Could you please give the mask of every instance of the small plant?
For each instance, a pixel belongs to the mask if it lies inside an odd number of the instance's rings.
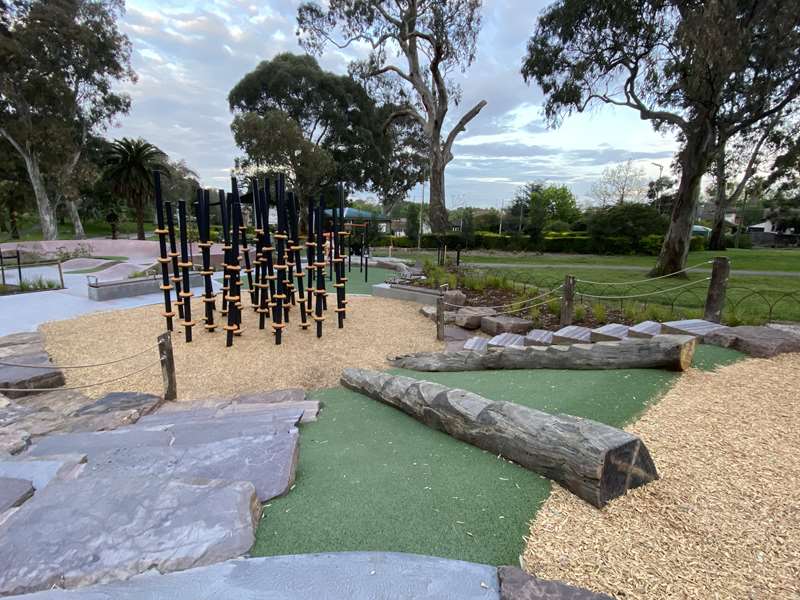
[[[88,258],[92,256],[92,246],[85,242],[80,242],[71,250],[64,246],[59,246],[56,250],[56,256],[59,261],[64,262],[64,261],[76,258]]]
[[[18,284],[18,292],[25,292],[47,290],[58,289],[60,285],[56,281],[44,278],[44,277],[40,275],[29,280],[24,279]]]
[[[586,310],[585,306],[581,305],[577,305],[575,308],[575,320],[578,321],[582,321],[585,319],[586,315]]]
[[[595,319],[599,323],[605,323],[607,319],[607,315],[606,306],[601,303],[595,303],[592,307],[592,313]]]
[[[547,302],[547,308],[549,313],[553,315],[559,315],[561,310],[561,299],[552,299]]]

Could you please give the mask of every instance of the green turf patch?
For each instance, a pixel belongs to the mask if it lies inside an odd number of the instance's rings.
[[[353,294],[372,294],[372,285],[382,283],[387,279],[396,275],[394,271],[386,269],[370,267],[367,274],[368,280],[365,282],[365,272],[359,272],[357,260],[355,256],[351,272],[346,273],[347,280],[346,287],[346,292]],[[335,295],[335,289],[332,282],[328,280],[326,274],[326,287],[329,293]],[[215,280],[222,283],[223,278],[221,270],[215,275]],[[247,278],[242,276],[242,288],[248,290]]]
[[[312,396],[325,404],[318,422],[302,426],[296,486],[287,496],[266,504],[252,554],[271,555],[329,551],[374,550],[412,552],[492,564],[517,564],[529,523],[550,490],[551,482],[533,473],[427,427],[395,409],[342,388],[318,391]],[[396,370],[402,374],[467,389],[494,399],[512,401],[548,412],[573,414],[621,427],[632,421],[667,389],[678,374],[653,369],[647,370],[581,371],[543,370],[459,373],[424,373]],[[734,351],[708,346],[699,346],[694,365],[707,370],[743,357]]]

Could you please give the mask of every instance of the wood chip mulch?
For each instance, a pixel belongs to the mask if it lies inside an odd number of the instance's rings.
[[[417,304],[372,297],[350,296],[344,329],[337,329],[335,313],[328,311],[321,340],[316,338],[312,325],[306,332],[300,329],[297,307],[293,310],[281,346],[276,346],[268,321],[265,330],[258,330],[258,317],[248,306],[243,312],[243,334],[235,339],[232,348],[225,347],[225,332],[206,333],[200,320],[194,328],[192,343],[184,343],[183,328],[176,325],[173,340],[179,400],[230,396],[238,393],[296,387],[315,389],[338,385],[340,374],[345,367],[388,369],[387,356],[414,352],[442,350],[445,344],[436,341],[435,326],[419,313]],[[152,344],[152,351],[131,360],[107,366],[65,370],[66,386],[70,387],[108,380],[133,372],[157,360],[156,337],[166,329],[165,321],[160,315],[162,306],[152,306],[92,314],[73,319],[42,324],[46,348],[54,362],[61,365],[94,364],[132,355]],[[109,392],[131,390],[159,394],[164,393],[160,366],[156,365],[141,373],[114,383],[84,390],[90,397],[99,397]],[[195,313],[203,309],[196,300],[192,307]]]
[[[645,439],[662,478],[613,502],[602,511],[594,508],[557,486],[532,523],[523,558],[524,568],[542,578],[562,580],[622,598],[773,599],[800,598],[800,398],[797,386],[800,354],[790,354],[771,359],[751,359],[709,372],[691,370],[629,430]]]

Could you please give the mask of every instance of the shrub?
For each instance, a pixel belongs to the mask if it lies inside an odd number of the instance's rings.
[[[625,254],[642,250],[641,241],[646,237],[652,235],[665,234],[668,224],[668,220],[652,207],[642,204],[622,204],[615,206],[597,209],[591,212],[588,217],[588,233],[591,238],[594,251],[601,253],[618,254]]]
[[[547,224],[544,229],[547,232],[567,232],[571,230],[570,224],[564,221],[552,221]]]
[[[690,251],[702,251],[706,249],[707,239],[703,236],[693,236],[690,241]]]
[[[595,303],[592,307],[592,313],[595,319],[600,323],[605,323],[607,318],[607,314],[605,305],[601,303]]]
[[[579,321],[583,321],[585,319],[586,315],[586,308],[582,305],[577,305],[574,310],[574,312],[575,320]]]
[[[752,249],[752,237],[748,234],[742,234],[739,238],[739,248],[744,249]],[[725,235],[725,243],[727,248],[736,248],[736,235]]]
[[[544,252],[559,253],[587,254],[591,252],[591,240],[587,235],[564,234],[551,237],[549,235],[544,238],[543,243],[543,248]]]
[[[652,234],[644,237],[640,242],[641,249],[643,253],[653,256],[657,256],[659,253],[664,239],[664,235]]]

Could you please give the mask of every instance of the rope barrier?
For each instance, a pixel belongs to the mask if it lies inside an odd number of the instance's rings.
[[[532,305],[506,311],[496,313],[491,316],[498,316],[506,314],[511,314],[523,311],[532,309],[547,304],[551,300],[548,300]]]
[[[701,267],[707,264],[712,264],[714,260],[709,260],[669,274],[656,277],[639,280],[619,282],[597,282],[579,279],[574,280],[578,283],[583,283],[593,285],[599,285],[603,286],[608,285],[629,285],[649,282],[669,277]]]
[[[110,380],[95,383],[69,387],[39,388],[0,388],[0,393],[7,392],[42,392],[65,391],[85,389],[109,384],[131,377],[160,364],[160,359],[142,368],[132,372]]]
[[[545,297],[552,294],[557,291],[563,288],[563,284],[536,296],[507,304],[483,307],[481,308],[499,309],[506,308],[520,304],[524,304],[532,302],[540,298]],[[465,308],[462,306],[444,302],[443,305],[448,306],[460,308]]]
[[[110,365],[115,364],[138,357],[156,348],[151,346],[135,354],[122,358],[102,363],[98,363],[83,365],[57,365],[53,364],[49,365],[36,365],[15,363],[0,361],[0,365],[5,366],[28,368],[53,369],[71,369],[90,368]]]
[[[689,287],[710,280],[711,276],[706,278],[671,288],[653,291],[639,294],[614,296],[589,294],[581,292],[576,292],[576,294],[585,297],[597,299],[629,299],[665,293]]]

